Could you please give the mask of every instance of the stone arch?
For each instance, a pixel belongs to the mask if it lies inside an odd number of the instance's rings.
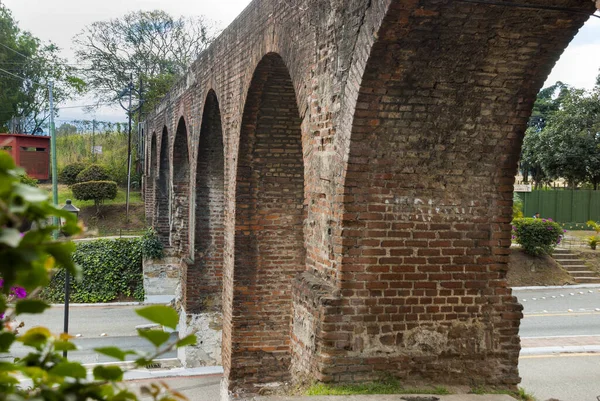
[[[189,224],[190,192],[189,188],[190,182],[190,161],[188,147],[188,132],[184,118],[180,117],[178,123],[173,145],[173,174],[172,181],[173,191],[171,213],[172,213],[171,228],[171,246],[178,252],[183,255],[188,251],[189,239]]]
[[[324,345],[324,353],[338,353],[329,363],[340,366],[352,358],[363,359],[362,380],[375,379],[382,369],[398,377],[442,378],[451,383],[476,383],[514,386],[520,381],[517,367],[519,347],[514,345],[522,310],[505,282],[509,248],[512,190],[522,136],[536,94],[553,65],[586,17],[552,11],[540,12],[511,7],[501,9],[503,19],[498,19],[498,7],[446,1],[424,5],[392,1],[371,49],[360,84],[352,123],[350,144],[344,186],[339,284],[343,298],[339,325],[335,330],[345,347]],[[351,371],[339,373],[339,381],[352,381],[355,375]],[[581,2],[569,1],[571,7],[581,8]],[[463,344],[458,333],[472,339]]]
[[[158,166],[156,192],[156,209],[155,216],[153,223],[159,237],[164,246],[169,246],[170,222],[170,205],[169,182],[170,174],[169,151],[169,137],[166,125],[162,131],[160,139],[160,153],[157,162]]]
[[[294,276],[305,268],[305,251],[303,234],[304,170],[302,147],[301,119],[297,107],[295,91],[286,65],[278,54],[269,53],[258,64],[249,87],[243,114],[238,159],[236,186],[235,245],[232,319],[230,330],[231,345],[230,355],[224,358],[225,372],[230,388],[243,389],[245,383],[266,383],[283,381],[289,378],[291,325],[292,313],[291,282]]]
[[[215,92],[210,89],[205,100],[200,131],[196,169],[195,195],[195,209],[194,264],[188,268],[187,281],[187,293],[186,308],[189,313],[198,313],[210,311],[221,311],[221,296],[223,273],[224,217],[225,198],[224,171],[225,167],[223,133],[219,103]]]

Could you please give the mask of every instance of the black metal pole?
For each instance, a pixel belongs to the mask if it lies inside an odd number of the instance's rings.
[[[65,270],[65,300],[64,305],[65,303],[64,310],[64,333],[68,333],[69,319],[69,309],[70,287],[70,274],[69,272]],[[63,357],[67,358],[67,352],[65,349],[63,352]]]

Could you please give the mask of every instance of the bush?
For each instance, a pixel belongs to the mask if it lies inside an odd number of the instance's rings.
[[[139,302],[144,300],[142,261],[142,238],[122,238],[120,239],[106,239],[78,242],[72,260],[82,269],[82,279],[78,281],[71,281],[70,301],[84,303],[107,302],[113,301],[123,297],[132,297]],[[42,291],[42,296],[45,301],[59,303],[64,302],[64,286],[65,276],[64,271],[60,271],[52,277],[50,284]]]
[[[144,234],[141,239],[142,253],[145,258],[154,259],[160,259],[164,256],[163,249],[163,245],[158,236],[156,232],[153,228],[148,228]]]
[[[77,176],[88,166],[83,163],[73,163],[64,167],[60,173],[58,178],[61,183],[68,185],[72,185],[76,183]]]
[[[25,173],[25,174],[20,175],[19,180],[20,178],[20,183],[33,187],[38,187],[38,180],[32,177],[31,177]]]
[[[517,243],[521,245],[526,253],[536,256],[543,254],[551,254],[556,245],[560,244],[564,232],[559,224],[549,219],[522,218],[513,220],[513,238]]]
[[[109,199],[115,199],[117,192],[117,184],[113,181],[89,181],[75,184],[71,187],[75,199],[80,200],[93,200],[96,206],[97,212],[99,213],[99,208],[103,201]]]
[[[107,171],[103,166],[96,164],[91,164],[79,173],[76,178],[76,182],[80,183],[84,182],[95,181],[106,181],[110,179],[109,175]]]

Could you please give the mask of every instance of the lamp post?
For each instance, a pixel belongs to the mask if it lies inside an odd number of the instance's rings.
[[[64,333],[68,333],[69,313],[70,284],[70,273],[67,271],[65,271],[65,289],[64,312]],[[74,214],[77,219],[80,209],[72,205],[71,199],[67,199],[65,206],[62,207],[62,210],[64,210]],[[67,358],[67,352],[65,349],[63,352],[63,357]]]

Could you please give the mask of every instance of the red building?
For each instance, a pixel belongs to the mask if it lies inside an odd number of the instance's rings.
[[[49,174],[50,136],[40,136],[17,134],[0,134],[0,149],[9,152],[17,165],[25,169],[28,175],[39,180],[49,180]]]

